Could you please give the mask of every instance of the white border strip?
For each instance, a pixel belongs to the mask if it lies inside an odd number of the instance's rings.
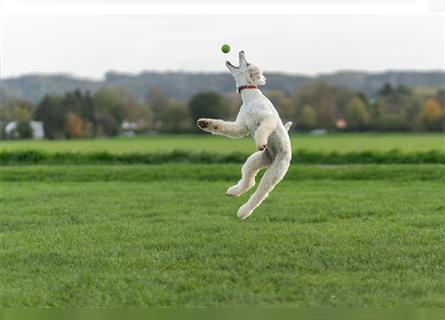
[[[314,15],[363,14],[428,14],[435,13],[442,14],[430,3],[438,0],[414,0],[408,3],[344,3],[317,3],[271,4],[237,3],[227,4],[219,3],[211,4],[195,3],[186,4],[180,3],[174,4],[104,3],[42,3],[34,2],[30,3],[18,2],[14,0],[4,0],[2,14],[39,15],[141,15],[201,15],[205,14],[218,15],[288,15]]]

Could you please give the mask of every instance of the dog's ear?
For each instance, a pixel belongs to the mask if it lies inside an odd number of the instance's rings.
[[[263,71],[257,66],[251,64],[248,68],[250,78],[254,85],[265,85],[266,83],[266,79],[263,74]]]

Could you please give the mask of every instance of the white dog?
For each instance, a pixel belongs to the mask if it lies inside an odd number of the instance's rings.
[[[222,135],[233,138],[239,138],[249,134],[253,136],[258,150],[249,157],[242,168],[242,177],[237,184],[229,188],[225,194],[232,196],[239,196],[255,186],[255,177],[261,168],[268,166],[268,168],[255,192],[246,203],[238,209],[238,218],[245,219],[258,207],[278,183],[282,180],[288,169],[291,159],[291,145],[287,131],[292,123],[287,123],[285,127],[271,101],[265,97],[257,87],[265,84],[265,79],[260,68],[247,62],[243,50],[239,54],[239,68],[227,61],[226,65],[235,79],[237,90],[241,95],[243,104],[234,122],[227,122],[222,120],[203,118],[197,121],[198,126],[203,130],[213,134]]]

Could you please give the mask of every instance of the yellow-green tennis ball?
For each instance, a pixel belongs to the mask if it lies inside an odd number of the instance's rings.
[[[221,51],[224,53],[229,53],[231,48],[230,47],[228,44],[224,44],[221,48]]]

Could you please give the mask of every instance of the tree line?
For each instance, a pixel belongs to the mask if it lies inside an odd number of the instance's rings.
[[[219,118],[231,120],[235,118],[241,103],[240,96],[234,93],[224,95],[211,91],[201,92],[184,101],[168,98],[160,87],[150,87],[145,100],[141,101],[130,91],[124,88],[100,89],[94,92],[78,90],[67,92],[63,95],[46,95],[36,104],[14,98],[7,101],[0,109],[0,118],[3,128],[10,121],[17,121],[15,138],[29,138],[32,134],[29,123],[33,121],[42,121],[46,139],[71,139],[116,136],[130,129],[136,133],[159,132],[174,133],[197,132],[196,120],[201,117]],[[273,103],[284,121],[292,121],[296,130],[306,131],[320,128],[339,131],[397,131],[417,132],[426,131],[440,131],[444,129],[445,115],[445,90],[414,88],[385,84],[373,99],[367,97],[364,93],[337,87],[327,82],[312,82],[299,87],[293,94],[286,94],[280,91],[267,91],[266,94]]]

